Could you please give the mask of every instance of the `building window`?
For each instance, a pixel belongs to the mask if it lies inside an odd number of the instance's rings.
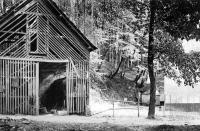
[[[37,50],[37,46],[38,48],[37,43],[37,39],[36,39],[30,43],[30,52],[36,52]]]

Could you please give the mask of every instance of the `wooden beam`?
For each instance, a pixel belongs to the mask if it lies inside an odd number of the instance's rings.
[[[18,58],[4,57],[0,57],[0,59],[7,60],[21,60],[30,61],[39,62],[43,62],[56,63],[65,63],[70,61],[68,60],[50,60],[39,58]]]
[[[10,31],[3,31],[1,30],[0,32],[6,33],[10,33],[23,34],[27,34],[23,32]]]

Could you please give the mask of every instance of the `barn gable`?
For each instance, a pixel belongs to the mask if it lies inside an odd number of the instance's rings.
[[[89,41],[76,27],[65,15],[57,6],[52,0],[26,0],[26,1],[19,3],[12,7],[10,11],[9,11],[0,18],[0,57],[3,58],[9,57],[10,58],[29,58],[37,60],[37,59],[58,60],[64,60],[68,59],[79,60],[88,60],[90,52],[97,48],[92,44]]]

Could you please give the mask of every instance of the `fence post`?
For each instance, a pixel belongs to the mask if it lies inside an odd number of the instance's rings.
[[[113,95],[113,102],[112,100],[113,108],[113,118],[115,114],[114,113],[114,109],[115,111],[114,106],[114,92]]]
[[[170,95],[170,114],[172,117],[172,106],[171,103],[172,105],[171,100],[171,93]]]
[[[164,93],[164,103],[162,111],[163,109],[163,116],[165,116],[165,109],[166,99],[166,95]]]
[[[113,118],[114,116],[114,109],[115,111],[114,106],[114,98],[113,101]]]
[[[140,93],[138,89],[138,117],[140,117]]]

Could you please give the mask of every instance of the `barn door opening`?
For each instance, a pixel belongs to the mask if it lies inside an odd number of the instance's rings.
[[[61,63],[47,62],[43,62],[41,63],[40,64],[40,88],[39,92],[40,100],[40,108],[43,109],[47,109],[48,113],[49,112],[52,110],[61,110],[66,109],[66,74],[65,76],[66,63],[62,62]]]
[[[39,109],[38,98],[38,90],[39,84],[38,86],[39,80],[39,74],[38,76],[39,70],[39,66],[37,62],[28,61],[22,60],[17,60],[1,59],[0,62],[0,113],[3,114],[26,114],[33,115],[38,114]]]

